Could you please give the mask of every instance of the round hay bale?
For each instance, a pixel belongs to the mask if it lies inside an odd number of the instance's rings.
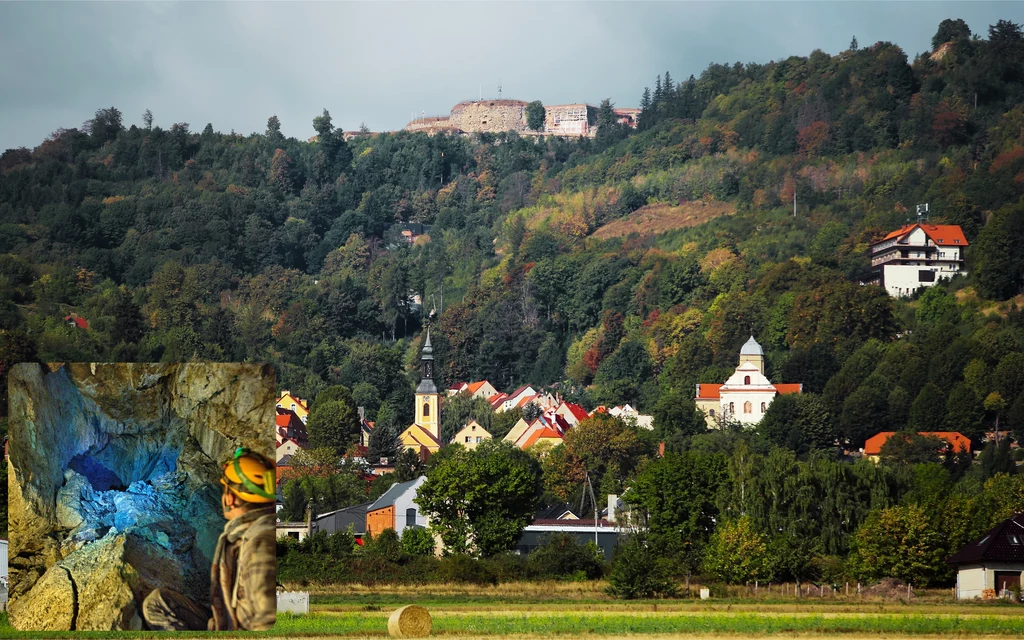
[[[432,625],[431,616],[425,608],[415,605],[406,605],[394,611],[388,619],[388,631],[391,636],[400,638],[423,637],[430,635]]]

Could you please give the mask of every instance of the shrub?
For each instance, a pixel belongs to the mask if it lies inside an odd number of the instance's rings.
[[[430,556],[434,554],[435,548],[435,542],[432,535],[427,529],[419,527],[408,527],[404,531],[401,537],[401,547],[405,554],[412,556]]]
[[[658,597],[672,597],[675,593],[675,584],[671,577],[667,560],[657,557],[643,534],[634,534],[623,544],[616,548],[609,575],[609,593],[615,597],[627,599]]]
[[[602,553],[593,542],[580,543],[572,535],[565,533],[555,533],[545,539],[541,545],[527,556],[527,566],[530,574],[534,576],[567,578],[581,573],[588,579],[598,579],[604,574],[605,566]]]
[[[354,548],[356,544],[351,524],[348,529],[343,531],[337,531],[329,536],[327,543],[328,552],[333,556],[338,557],[352,554]]]
[[[442,558],[439,563],[438,568],[435,574],[439,582],[448,583],[465,583],[483,585],[494,585],[498,583],[497,576],[486,561],[479,561],[465,554],[457,554]]]
[[[403,553],[403,548],[397,533],[394,529],[388,528],[376,536],[371,538],[365,546],[366,552],[368,556],[385,560],[389,562],[396,563],[402,559]]]
[[[494,573],[498,582],[509,582],[523,580],[528,577],[526,558],[514,552],[507,552],[493,556],[485,561],[490,568]]]

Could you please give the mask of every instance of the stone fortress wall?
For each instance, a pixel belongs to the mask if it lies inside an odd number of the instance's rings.
[[[407,124],[404,130],[423,132],[433,135],[441,132],[470,134],[475,133],[495,133],[514,131],[525,136],[552,135],[579,137],[592,137],[596,135],[598,107],[582,103],[559,105],[545,105],[546,117],[543,131],[534,131],[527,128],[526,110],[528,103],[524,101],[508,99],[462,101],[453,107],[449,116],[436,116],[417,118]],[[621,122],[635,128],[639,109],[614,109]]]

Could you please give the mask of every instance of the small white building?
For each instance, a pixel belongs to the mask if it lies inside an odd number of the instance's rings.
[[[986,597],[985,591],[996,597],[1007,597],[1015,590],[1019,590],[1024,569],[1024,513],[1016,513],[1012,517],[996,526],[980,539],[969,544],[947,560],[949,564],[956,565],[958,570],[956,585],[957,599],[969,599]]]
[[[965,269],[964,251],[968,244],[961,228],[956,225],[934,225],[922,223],[908,224],[889,234],[871,247],[872,274],[864,282],[878,284],[894,297],[903,297],[911,295],[919,288],[933,286],[941,279],[967,273]]]

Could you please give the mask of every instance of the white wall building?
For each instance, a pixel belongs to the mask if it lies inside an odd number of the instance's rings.
[[[1024,514],[1016,513],[1010,518],[997,525],[980,539],[969,544],[946,561],[958,567],[956,593],[958,599],[984,598],[987,591],[996,597],[1005,597],[1021,587],[1021,578],[1024,573]]]
[[[871,247],[872,274],[865,282],[882,285],[892,297],[908,296],[921,287],[934,286],[941,278],[948,278],[959,273],[965,274],[964,251],[968,243],[960,227],[956,225],[936,225],[916,223],[899,228]]]

